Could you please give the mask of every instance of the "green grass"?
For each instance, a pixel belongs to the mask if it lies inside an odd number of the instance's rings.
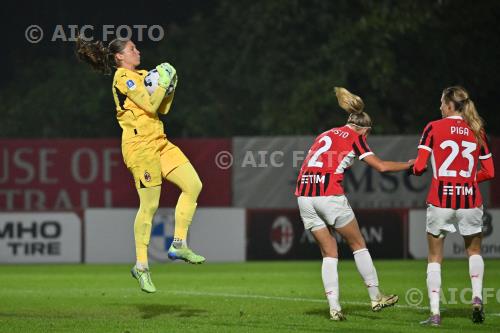
[[[341,261],[339,268],[341,302],[348,320],[344,322],[331,322],[328,317],[328,307],[323,294],[320,272],[321,262],[256,262],[240,264],[208,264],[195,266],[184,264],[155,264],[152,268],[152,276],[158,291],[155,295],[140,292],[137,282],[130,277],[128,265],[0,265],[0,332],[130,332],[340,332],[349,330],[355,332],[427,332],[435,328],[419,327],[418,322],[428,315],[425,282],[426,263],[422,261],[375,261],[383,291],[400,294],[400,305],[375,313],[370,311],[367,292],[352,261]],[[470,320],[470,305],[460,303],[460,290],[470,287],[467,260],[455,261],[448,260],[443,266],[443,286],[445,298],[452,299],[447,288],[459,288],[456,297],[458,304],[446,304],[442,306],[442,327],[438,330],[450,332],[495,332],[500,326],[500,293],[499,289],[500,261],[486,260],[485,288],[493,288],[496,295],[489,298],[486,306],[487,318],[483,325],[475,325]],[[404,294],[412,288],[417,288],[423,292],[424,298],[420,308],[407,305]]]

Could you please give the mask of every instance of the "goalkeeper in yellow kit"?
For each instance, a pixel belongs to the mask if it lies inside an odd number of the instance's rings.
[[[140,206],[134,222],[134,232],[136,251],[136,263],[131,272],[138,281],[142,290],[149,293],[156,291],[149,272],[147,251],[149,243],[153,217],[158,209],[162,180],[166,179],[176,185],[182,190],[175,209],[175,221],[174,240],[168,251],[169,259],[180,259],[193,264],[203,263],[205,258],[193,252],[187,245],[186,240],[189,227],[196,209],[198,196],[202,188],[202,184],[193,166],[179,148],[168,141],[164,132],[162,121],[158,118],[158,114],[167,114],[171,107],[177,82],[176,69],[166,62],[156,67],[159,74],[158,87],[150,96],[143,83],[148,71],[136,69],[140,62],[140,53],[132,41],[115,39],[106,48],[100,41],[91,43],[78,38],[76,51],[78,57],[103,73],[110,73],[116,68],[112,88],[116,109],[116,117],[122,129],[122,152],[125,164],[133,176],[140,201]]]

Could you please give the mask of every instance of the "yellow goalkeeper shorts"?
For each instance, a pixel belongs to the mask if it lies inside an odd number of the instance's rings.
[[[163,179],[174,169],[180,165],[190,162],[180,149],[165,138],[148,141],[140,141],[124,143],[122,146],[122,152],[125,164],[132,174],[134,179],[135,185],[137,189],[141,188],[157,186],[161,184]]]

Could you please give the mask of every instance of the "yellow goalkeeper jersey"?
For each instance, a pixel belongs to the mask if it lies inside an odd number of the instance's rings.
[[[133,71],[125,68],[118,68],[114,75],[112,90],[116,107],[116,114],[118,122],[122,129],[122,141],[151,140],[162,137],[165,137],[163,123],[158,117],[158,112],[165,114],[168,112],[173,98],[173,94],[164,99],[166,89],[159,87],[150,96],[144,84],[144,79],[148,72],[144,70],[137,70]]]

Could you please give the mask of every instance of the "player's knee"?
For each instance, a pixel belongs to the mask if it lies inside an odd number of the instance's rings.
[[[323,258],[328,257],[337,258],[338,256],[338,254],[336,246],[329,245],[331,246],[320,246],[320,248],[322,255]]]
[[[479,255],[481,254],[481,250],[480,247],[470,247],[466,249],[468,256],[469,257],[473,255]]]
[[[196,201],[202,189],[202,183],[199,177],[196,177],[192,178],[188,185],[183,191],[185,193],[195,201]]]
[[[442,256],[439,254],[433,254],[429,253],[428,258],[428,263],[442,263]]]
[[[199,177],[197,177],[193,180],[192,189],[193,187],[193,191],[196,195],[197,196],[199,195],[202,189],[203,185]]]
[[[353,252],[358,250],[366,248],[366,244],[363,238],[361,237],[362,238],[357,238],[353,240],[350,241],[349,244],[350,247]]]
[[[157,201],[149,201],[140,204],[140,209],[142,213],[146,215],[153,216],[156,212],[157,211],[159,206],[159,202]]]
[[[336,258],[338,257],[338,254],[336,250],[335,251],[331,250],[333,251],[322,251],[322,257],[325,258],[327,257]]]

